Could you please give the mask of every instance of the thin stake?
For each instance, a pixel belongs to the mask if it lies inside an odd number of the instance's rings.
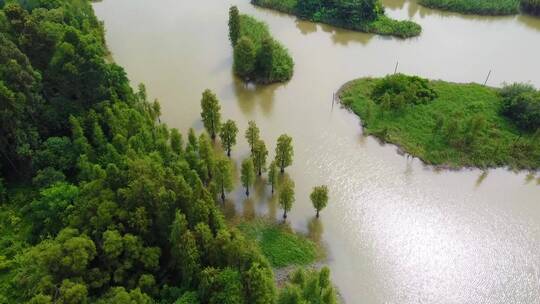
[[[397,61],[396,64],[394,72],[394,74],[396,74],[398,69],[399,61]]]
[[[490,70],[485,80],[484,85],[484,87],[487,83],[491,74],[491,70]]]

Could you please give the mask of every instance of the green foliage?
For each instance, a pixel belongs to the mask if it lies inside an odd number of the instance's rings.
[[[240,37],[240,22],[239,11],[237,7],[236,6],[232,6],[229,10],[229,19],[228,23],[229,29],[229,38],[233,47],[237,44],[237,42]]]
[[[518,13],[519,1],[521,0],[420,0],[419,3],[427,7],[469,14],[490,15],[510,15]]]
[[[242,162],[241,169],[241,180],[242,184],[246,190],[246,196],[249,196],[250,192],[249,191],[249,187],[254,183],[255,179],[255,169],[254,167],[252,158],[247,158]]]
[[[330,278],[330,270],[326,267],[324,267],[319,271],[312,270],[308,271],[299,268],[290,278],[290,283],[285,286],[281,291],[278,300],[278,304],[316,303],[325,304],[337,304],[336,289],[331,285]]]
[[[252,17],[247,15],[240,15],[239,19],[240,27],[239,38],[234,48],[234,62],[233,66],[235,74],[246,81],[253,81],[257,83],[265,83],[284,82],[290,80],[292,76],[294,67],[294,63],[286,48],[272,38],[266,24],[258,21]]]
[[[411,21],[399,21],[391,19],[384,14],[384,8],[379,0],[368,0],[364,1],[350,0],[329,1],[323,0],[251,0],[252,4],[299,16],[301,18],[316,22],[321,22],[340,27],[358,31],[407,38],[420,35],[422,29],[419,25]]]
[[[275,162],[279,167],[282,173],[283,173],[286,167],[292,165],[293,157],[294,154],[292,142],[292,138],[285,134],[281,134],[278,139],[275,151]]]
[[[409,76],[402,74],[393,74],[385,77],[379,80],[374,86],[371,93],[371,98],[384,109],[395,110],[401,109],[408,105],[415,105],[428,103],[437,97],[436,92],[431,88],[428,80],[415,76]]]
[[[397,111],[388,110],[371,98],[374,87],[379,83],[379,79],[364,78],[351,82],[343,87],[340,94],[341,102],[362,118],[365,133],[374,135],[385,141],[399,145],[403,150],[422,159],[429,164],[451,167],[465,167],[472,166],[481,168],[507,166],[525,169],[540,168],[540,146],[533,133],[523,134],[507,117],[503,116],[504,100],[498,90],[475,84],[457,84],[431,80],[430,85],[438,97],[430,102],[406,107]],[[508,87],[501,94],[509,96],[520,90]]]
[[[523,11],[529,14],[539,16],[540,14],[540,1],[538,0],[520,0],[521,8]]]
[[[310,196],[313,206],[316,210],[316,216],[318,219],[319,215],[319,212],[327,206],[328,200],[328,187],[324,185],[320,186],[318,186],[314,187]]]
[[[278,166],[277,166],[275,161],[272,161],[269,167],[268,172],[268,182],[271,186],[271,191],[273,195],[278,182]]]
[[[253,147],[252,156],[254,167],[259,176],[261,176],[262,172],[266,170],[266,162],[268,154],[268,151],[265,144],[263,140],[258,140]]]
[[[532,132],[540,129],[540,92],[530,85],[517,83],[515,84],[507,85],[501,89],[501,95],[503,100],[502,113],[509,118],[521,129],[525,131]]]
[[[227,120],[222,126],[220,132],[221,145],[226,152],[227,150],[227,154],[230,158],[231,154],[231,150],[232,148],[236,143],[236,138],[238,131],[238,129],[235,122],[231,120]]]
[[[216,96],[213,92],[207,89],[202,93],[201,106],[202,111],[201,116],[205,127],[208,132],[213,140],[214,140],[219,131],[221,127],[221,114],[220,112],[221,108],[218,100]]]
[[[201,273],[201,283],[199,287],[199,295],[203,303],[214,304],[240,304],[245,303],[243,295],[240,275],[237,271],[230,268],[221,269],[207,268]]]
[[[304,236],[297,234],[290,230],[287,226],[274,223],[268,220],[258,219],[247,222],[243,222],[239,225],[239,229],[245,234],[247,238],[256,242],[261,251],[264,255],[274,267],[284,267],[292,265],[309,265],[316,261],[320,253],[320,249],[315,243]]]
[[[295,185],[293,181],[289,179],[285,179],[283,183],[280,188],[279,195],[279,204],[284,211],[283,218],[286,219],[287,217],[287,212],[289,212],[292,208],[293,204],[295,200],[295,196],[294,189]]]
[[[226,201],[225,200],[225,193],[231,191],[233,187],[233,179],[232,166],[229,160],[225,158],[221,158],[216,161],[216,166],[215,181],[220,191],[221,195],[222,202]]]
[[[248,124],[248,128],[247,128],[245,133],[245,137],[250,147],[252,153],[253,153],[255,144],[260,140],[260,131],[255,122],[256,121],[249,121]]]

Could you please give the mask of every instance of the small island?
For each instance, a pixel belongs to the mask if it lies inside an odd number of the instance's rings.
[[[263,7],[272,9],[297,16],[300,18],[316,22],[320,22],[339,27],[362,32],[393,36],[401,38],[408,38],[418,36],[422,31],[421,26],[411,21],[400,21],[389,18],[385,15],[383,6],[379,0],[356,1],[346,0],[323,1],[321,0],[251,0],[252,4]]]
[[[266,24],[257,20],[249,15],[240,14],[236,6],[230,8],[229,17],[229,37],[234,50],[234,60],[233,67],[235,75],[247,82],[253,82],[259,84],[267,84],[281,82],[286,82],[292,78],[294,67],[294,62],[286,48],[272,37]]]
[[[449,168],[477,167],[483,168],[509,166],[510,168],[535,170],[540,168],[540,92],[528,84],[517,84],[507,85],[501,89],[492,88],[476,84],[460,84],[441,81],[432,81],[415,76],[395,74],[381,78],[362,78],[347,83],[340,89],[339,96],[342,104],[360,117],[366,134],[373,135],[385,142],[396,144],[405,152],[418,157],[428,164]]]
[[[538,16],[540,13],[540,1],[536,0],[419,0],[419,4],[427,7],[466,14],[473,14],[494,16],[519,14],[520,10],[524,13]]]

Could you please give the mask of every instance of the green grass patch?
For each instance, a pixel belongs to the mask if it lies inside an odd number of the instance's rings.
[[[315,243],[304,236],[295,233],[287,226],[271,222],[270,220],[257,219],[252,221],[245,221],[239,224],[238,228],[245,234],[247,238],[252,240],[256,243],[273,267],[279,268],[291,265],[297,265],[301,266],[308,265],[316,261],[321,255],[322,249]]]
[[[419,4],[427,7],[467,14],[490,15],[511,15],[519,13],[519,0],[419,0]]]
[[[418,104],[407,102],[408,98],[398,97],[403,100],[393,103],[394,95],[382,99],[388,102],[382,103],[373,99],[372,90],[383,80],[370,78],[363,78],[351,82],[343,86],[340,92],[340,97],[344,106],[350,109],[361,118],[365,133],[375,136],[384,141],[398,145],[406,152],[418,157],[429,164],[454,168],[469,167],[478,167],[483,168],[508,166],[518,169],[540,169],[540,140],[538,133],[529,133],[519,130],[512,121],[500,114],[503,101],[498,89],[487,87],[477,84],[460,84],[441,81],[429,81],[430,86],[436,93],[434,100]],[[389,108],[395,104],[397,108]]]
[[[400,21],[392,19],[384,15],[384,10],[381,5],[380,11],[376,13],[377,17],[371,20],[363,20],[355,18],[354,21],[344,19],[340,14],[336,13],[337,9],[330,9],[324,8],[310,16],[300,16],[298,8],[298,0],[251,0],[252,4],[263,7],[272,9],[297,16],[315,22],[319,22],[339,27],[362,32],[406,38],[414,37],[420,35],[422,30],[420,25],[411,21]]]

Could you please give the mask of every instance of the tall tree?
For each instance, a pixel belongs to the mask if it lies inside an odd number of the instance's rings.
[[[257,67],[262,75],[266,78],[271,79],[272,70],[274,63],[273,64],[274,58],[274,47],[275,41],[270,37],[266,37],[262,42],[260,50],[257,56]]]
[[[205,182],[208,183],[213,177],[213,173],[215,170],[215,154],[211,143],[206,133],[202,133],[199,138],[199,154],[201,159],[204,163],[204,167],[206,168],[206,177]]]
[[[254,263],[249,270],[245,272],[244,276],[245,276],[247,299],[247,303],[254,304],[270,304],[274,303],[275,299],[276,290],[275,286],[273,282],[273,278],[272,271],[267,267],[263,267],[257,263]]]
[[[249,121],[248,123],[248,127],[245,133],[245,137],[250,147],[251,152],[253,152],[255,143],[260,139],[260,131],[255,122],[256,121]]]
[[[215,140],[216,136],[220,129],[221,125],[221,118],[219,101],[214,93],[208,89],[203,92],[201,102],[201,106],[202,110],[201,115],[204,125],[206,129],[211,136],[212,140]]]
[[[255,168],[258,173],[259,176],[261,176],[263,171],[266,170],[266,164],[268,153],[268,151],[265,144],[263,140],[258,140],[255,144],[253,148],[252,157],[254,165]]]
[[[256,49],[254,44],[252,40],[246,36],[242,36],[238,41],[234,49],[234,70],[237,76],[238,76],[244,80],[249,80],[255,68],[256,58]]]
[[[232,6],[229,10],[229,23],[228,21],[229,29],[229,37],[232,45],[235,46],[240,36],[240,20],[239,11],[237,7],[236,6]]]
[[[279,203],[282,208],[284,211],[283,218],[286,219],[287,217],[287,212],[290,211],[295,200],[295,196],[294,189],[295,186],[293,181],[289,179],[286,179],[281,186],[279,196]]]
[[[328,187],[325,185],[321,185],[323,186],[318,186],[314,187],[312,193],[310,194],[310,198],[312,202],[313,206],[316,210],[316,217],[319,218],[319,212],[327,206],[328,200]]]
[[[221,193],[221,197],[223,204],[225,201],[225,193],[231,191],[233,187],[232,167],[229,159],[222,157],[217,160],[216,165],[216,170],[214,179]]]
[[[222,125],[219,136],[220,136],[222,146],[227,152],[228,157],[232,156],[231,155],[231,151],[232,147],[236,144],[236,138],[238,131],[238,129],[234,121],[233,121],[229,119]]]
[[[246,194],[249,198],[250,191],[249,193],[249,187],[254,183],[255,177],[255,171],[252,158],[247,158],[242,162],[241,171],[241,181],[246,190]]]
[[[277,141],[276,151],[275,149],[276,154],[275,159],[276,163],[280,168],[282,174],[286,167],[292,165],[292,161],[294,153],[292,143],[292,138],[286,134],[282,134]]]
[[[272,161],[272,162],[269,167],[268,174],[268,182],[271,186],[271,190],[272,194],[273,194],[277,184],[278,180],[278,168],[276,165],[275,161]]]

